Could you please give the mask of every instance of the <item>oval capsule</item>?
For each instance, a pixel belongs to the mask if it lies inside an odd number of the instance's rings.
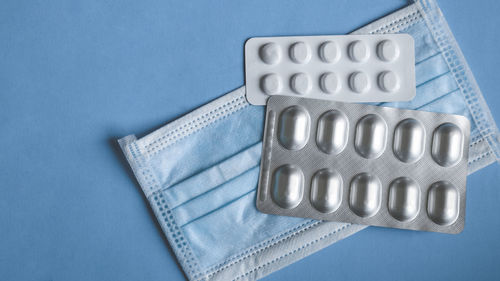
[[[459,211],[459,194],[457,188],[449,182],[445,181],[441,181],[433,184],[430,186],[428,193],[427,212],[430,219],[437,224],[442,225],[449,225],[455,222],[458,217]]]
[[[292,165],[287,164],[277,168],[273,175],[273,184],[271,196],[273,201],[282,208],[286,209],[290,209],[295,207],[301,202],[303,195],[304,176],[302,171],[298,166]]]
[[[417,215],[420,209],[420,189],[417,183],[413,179],[406,177],[400,177],[395,180],[391,183],[389,187],[388,208],[389,213],[396,219],[403,222],[413,220]]]
[[[308,140],[309,136],[310,128],[310,117],[307,111],[303,107],[299,106],[291,106],[284,110],[281,114],[279,120],[278,135],[278,139],[281,145],[287,149],[292,150],[299,150],[303,148],[306,144]]]
[[[324,169],[319,171],[314,175],[312,180],[311,187],[310,201],[314,208],[323,213],[330,213],[336,211],[339,207],[341,203],[342,197],[343,180],[339,173],[333,170]]]
[[[349,202],[349,206],[352,211],[357,215],[361,217],[370,217],[376,214],[380,208],[381,202],[381,191],[382,193],[381,183],[377,176],[367,173],[362,173],[355,176],[351,182],[350,189]]]
[[[385,121],[379,116],[375,114],[368,114],[361,119],[358,123],[356,127],[355,139],[354,143],[356,151],[363,157],[368,159],[372,159],[377,158],[384,152],[386,146],[387,136],[387,125]]]
[[[464,137],[462,132],[460,128],[454,124],[450,123],[445,123],[441,125],[434,131],[431,152],[432,156],[436,163],[444,167],[449,167],[454,165],[458,163],[462,156],[463,146],[463,141]]]
[[[316,142],[320,150],[328,154],[337,154],[341,152],[346,146],[348,138],[349,127],[349,123],[347,118],[345,114],[337,110],[330,110],[322,115],[319,119],[317,129],[317,133]]]
[[[425,147],[425,131],[424,127],[421,122],[411,118],[402,121],[397,125],[394,134],[393,151],[396,157],[401,161],[407,163],[414,163],[422,157]]]

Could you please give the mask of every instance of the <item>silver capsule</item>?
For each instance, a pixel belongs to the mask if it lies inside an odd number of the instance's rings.
[[[435,162],[444,167],[449,167],[454,165],[458,163],[462,156],[463,146],[463,141],[464,137],[462,132],[460,128],[454,124],[450,123],[445,123],[441,125],[434,131],[431,152],[432,156]]]
[[[416,217],[419,212],[420,208],[420,197],[421,195],[419,185],[413,179],[406,177],[401,177],[396,179],[391,183],[389,187],[388,208],[389,213],[396,219],[403,222],[412,220]]]
[[[356,127],[355,141],[354,143],[356,151],[363,157],[368,159],[372,159],[377,158],[384,152],[386,146],[387,134],[387,125],[385,121],[379,116],[375,114],[368,114],[361,119],[358,123]]]
[[[428,192],[427,212],[430,219],[437,224],[442,225],[449,225],[455,222],[458,217],[459,211],[459,194],[457,188],[447,181],[440,181],[432,184]]]
[[[298,166],[286,164],[277,168],[273,175],[273,179],[272,180],[273,184],[271,196],[273,201],[279,206],[285,209],[290,209],[296,207],[301,201],[303,196],[304,184],[304,176],[302,171]]]
[[[349,201],[349,206],[352,211],[357,215],[361,217],[370,217],[376,214],[380,208],[381,202],[381,191],[382,193],[381,183],[377,176],[367,173],[362,173],[355,176],[351,182],[350,188]]]
[[[393,151],[396,157],[403,162],[408,163],[414,163],[422,157],[424,151],[425,145],[425,131],[424,127],[421,122],[411,118],[402,121],[397,125],[394,134]]]
[[[299,150],[303,148],[306,144],[309,138],[310,126],[310,117],[307,111],[303,107],[299,106],[292,106],[285,109],[281,114],[279,120],[278,135],[278,139],[281,145],[287,149],[292,150]]]
[[[345,114],[337,110],[332,110],[323,114],[318,121],[316,142],[320,150],[328,154],[337,154],[341,152],[345,147],[348,139],[349,125],[347,118]]]
[[[343,182],[341,175],[336,171],[328,169],[322,169],[316,173],[313,177],[311,185],[311,189],[310,200],[314,208],[323,213],[330,213],[336,211],[339,207],[341,203],[342,198],[342,194]]]

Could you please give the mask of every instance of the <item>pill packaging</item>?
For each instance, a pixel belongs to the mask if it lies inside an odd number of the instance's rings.
[[[385,34],[381,35],[354,35],[320,36],[272,37],[257,37],[247,40],[245,47],[245,80],[247,100],[254,105],[265,105],[269,96],[276,95],[301,96],[311,98],[349,102],[376,102],[407,101],[412,99],[416,92],[415,84],[414,43],[413,38],[407,34]]]
[[[464,225],[467,169],[470,126],[469,120],[463,116],[339,102],[283,96],[273,96],[268,100],[263,143],[263,149],[256,208],[264,213],[406,229],[453,233],[462,232]]]

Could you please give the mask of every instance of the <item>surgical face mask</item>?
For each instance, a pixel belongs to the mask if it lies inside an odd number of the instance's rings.
[[[191,280],[252,280],[264,276],[364,228],[364,226],[269,215],[257,212],[255,204],[264,116],[264,107],[249,105],[245,99],[243,86],[140,139],[130,136],[121,139],[120,144],[173,250],[187,277]],[[356,31],[361,34],[380,33],[410,33],[415,39],[417,93],[415,99],[409,102],[384,104],[390,106],[466,115],[471,121],[471,135],[469,163],[469,173],[477,170],[495,161],[500,156],[498,131],[472,75],[440,11],[433,1],[420,1]]]

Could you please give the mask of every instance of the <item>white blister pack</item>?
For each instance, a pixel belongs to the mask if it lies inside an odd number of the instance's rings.
[[[469,120],[463,116],[402,109],[283,96],[275,96],[268,99],[257,201],[257,208],[264,213],[406,229],[453,233],[460,233],[464,227],[466,186],[470,125]]]
[[[269,96],[280,95],[299,96],[318,99],[351,102],[376,102],[407,101],[412,99],[416,92],[415,83],[414,42],[412,36],[405,34],[385,34],[381,35],[352,35],[318,36],[270,37],[257,37],[247,40],[245,47],[245,80],[247,101],[254,105],[265,105]]]

